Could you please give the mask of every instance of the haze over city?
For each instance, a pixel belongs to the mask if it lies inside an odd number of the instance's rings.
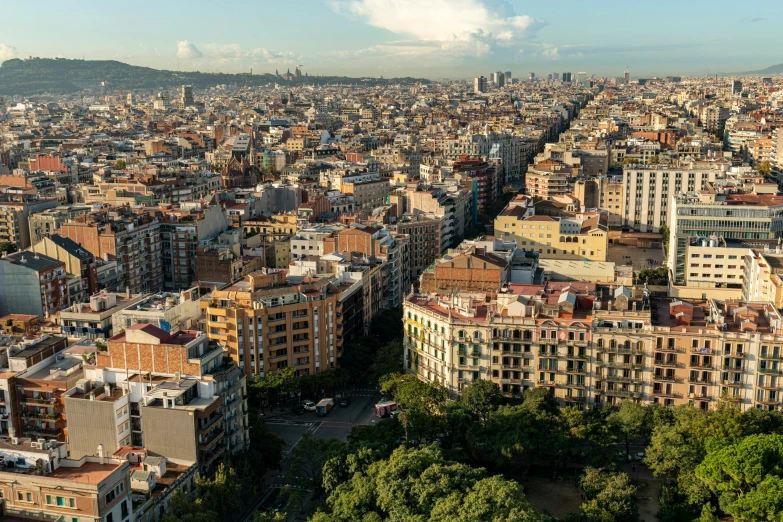
[[[783,522],[783,69],[782,2],[435,0],[24,1],[6,0],[0,11],[0,517],[2,522]]]
[[[131,6],[107,8],[104,2],[85,0],[65,6],[60,2],[5,2],[2,17],[8,22],[36,19],[34,31],[22,23],[6,23],[0,38],[0,61],[13,57],[35,56],[117,60],[162,69],[232,72],[246,71],[269,72],[302,64],[310,74],[366,75],[468,78],[482,71],[513,69],[539,71],[570,69],[587,71],[592,75],[615,75],[629,64],[634,75],[700,75],[761,69],[782,62],[783,33],[773,27],[783,16],[783,4],[774,1],[736,2],[688,2],[665,0],[653,4],[613,1],[598,3],[577,1],[539,2],[512,0],[310,0],[301,2],[237,1],[156,2],[141,0]]]

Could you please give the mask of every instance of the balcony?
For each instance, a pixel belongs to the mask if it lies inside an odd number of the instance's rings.
[[[210,435],[205,437],[201,437],[199,443],[199,450],[208,451],[218,440],[224,436],[224,430],[221,428],[213,431]]]
[[[636,398],[641,398],[641,392],[634,391],[622,389],[619,390],[615,389],[602,389],[601,392],[603,394],[621,397]]]
[[[637,378],[630,376],[607,375],[602,377],[599,379],[614,382],[622,382],[626,383],[637,382],[641,382],[642,380],[641,378]]]
[[[685,349],[679,348],[672,346],[665,346],[661,345],[663,346],[656,346],[654,347],[654,351],[658,352],[675,353],[685,353]]]
[[[200,431],[203,432],[207,430],[212,426],[223,419],[223,415],[222,414],[218,414],[209,419],[207,423],[201,426]]]
[[[586,397],[582,396],[565,396],[563,399],[567,402],[573,402],[582,403],[586,401]]]
[[[676,361],[674,360],[669,360],[657,359],[653,362],[654,366],[669,367],[684,367],[684,364]]]
[[[46,437],[56,438],[62,434],[62,429],[56,429],[46,428],[34,426],[24,426],[22,431],[26,434],[42,435]]]
[[[671,382],[675,382],[677,378],[673,375],[662,375],[656,374],[654,375],[653,376],[653,380],[658,381]]]
[[[207,467],[211,466],[224,452],[226,448],[220,447],[215,450],[207,455],[204,455],[204,460],[202,460],[202,464]]]
[[[766,368],[758,368],[758,372],[760,373],[767,374],[779,375],[781,374],[781,370],[780,369]]]
[[[58,412],[50,413],[46,412],[42,412],[22,411],[22,419],[37,419],[46,422],[55,422],[61,418],[61,414]]]
[[[36,398],[32,397],[23,397],[18,401],[23,404],[39,404],[41,405],[52,406],[56,404],[56,399],[52,398],[46,398],[40,397]]]

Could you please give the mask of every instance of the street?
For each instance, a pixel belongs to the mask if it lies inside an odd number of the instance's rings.
[[[306,411],[300,415],[295,415],[288,409],[281,411],[275,409],[267,412],[263,419],[269,429],[281,437],[285,443],[283,459],[288,455],[308,432],[319,438],[326,439],[335,438],[344,442],[353,427],[359,425],[368,425],[379,419],[374,416],[374,405],[382,398],[377,390],[361,381],[356,389],[346,391],[346,396],[351,398],[351,404],[346,407],[339,407],[339,399],[335,398],[335,406],[327,416],[322,417],[316,416],[315,412]],[[281,489],[285,484],[284,471],[280,471],[269,485],[266,493],[259,504],[259,508],[265,510],[273,510],[282,504],[277,500]],[[295,514],[291,513],[289,520],[295,520]]]
[[[307,411],[300,415],[296,415],[287,410],[279,413],[274,411],[269,413],[264,419],[270,430],[278,434],[287,443],[283,454],[288,454],[308,430],[315,436],[325,439],[334,438],[343,441],[347,441],[347,436],[353,426],[370,424],[376,419],[373,414],[373,408],[380,398],[380,394],[374,388],[364,385],[345,394],[352,399],[352,403],[347,407],[339,407],[339,400],[335,399],[336,405],[326,417],[319,417],[313,412]]]

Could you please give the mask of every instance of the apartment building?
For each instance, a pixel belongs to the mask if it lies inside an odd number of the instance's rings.
[[[140,446],[180,464],[197,463],[207,469],[227,450],[232,452],[244,447],[248,439],[248,431],[245,381],[233,364],[225,361],[222,347],[210,342],[204,333],[191,330],[181,330],[170,334],[151,324],[137,324],[108,340],[108,352],[98,354],[95,367],[86,373],[86,380],[67,394],[66,403],[69,411],[80,412],[80,417],[69,417],[68,428],[73,437],[80,433],[80,441],[75,443],[77,450],[86,452],[97,442],[114,449],[127,445]],[[103,419],[102,423],[95,420],[99,415]],[[95,401],[107,403],[95,405]]]
[[[522,156],[522,152],[524,140],[520,137],[507,133],[490,132],[480,133],[467,132],[461,135],[448,137],[442,144],[443,157],[450,160],[459,160],[460,156],[479,157],[488,161],[493,160],[499,161],[503,165],[504,177],[501,181],[501,186],[505,185],[507,181],[517,180],[521,177],[525,160]]]
[[[277,241],[285,239],[297,233],[299,226],[299,219],[298,214],[292,213],[274,214],[268,218],[252,220],[242,222],[242,227],[249,238],[259,234],[262,244],[272,244]]]
[[[535,386],[549,387],[561,406],[617,405],[623,400],[670,405],[691,404],[704,409],[714,408],[721,399],[729,400],[743,410],[751,408],[778,409],[783,405],[780,358],[783,353],[783,317],[771,303],[711,299],[704,301],[672,299],[652,299],[643,291],[625,287],[597,289],[594,284],[550,283],[546,285],[506,285],[490,301],[466,295],[415,294],[407,297],[404,306],[406,365],[422,379],[441,382],[456,394],[473,379],[486,378],[498,383],[503,393],[513,395]]]
[[[297,277],[288,280],[284,271],[266,269],[249,275],[227,287],[214,291],[201,301],[205,316],[205,329],[210,339],[226,347],[228,354],[247,375],[258,375],[288,367],[294,368],[299,375],[314,374],[338,366],[343,344],[342,307],[339,290],[327,280]]]
[[[62,205],[42,211],[37,211],[29,215],[29,224],[30,244],[35,244],[54,233],[58,231],[61,225],[76,216],[88,213],[92,211],[92,207],[84,204],[75,204],[71,205]]]
[[[478,193],[471,188],[454,185],[428,185],[409,183],[403,191],[397,195],[390,196],[390,202],[397,204],[399,216],[405,213],[421,213],[447,217],[442,238],[444,242],[441,246],[442,251],[449,247],[454,247],[460,243],[471,224],[477,222],[478,204]]]
[[[88,296],[98,291],[99,286],[97,274],[97,263],[93,255],[75,242],[58,234],[52,234],[31,245],[30,250],[64,262],[66,273],[80,279],[82,287]]]
[[[751,249],[753,245],[752,241],[733,240],[715,236],[707,237],[692,236],[686,246],[686,257],[685,278],[683,287],[689,288],[716,298],[741,298],[745,274],[745,258],[753,253]]]
[[[477,193],[478,205],[479,209],[489,209],[501,194],[503,178],[502,167],[490,163],[480,158],[472,158],[468,156],[460,156],[458,160],[453,163],[452,170],[453,176],[457,179],[464,179],[466,185],[470,186],[471,182],[475,181]]]
[[[78,459],[68,458],[65,443],[14,437],[0,440],[0,454],[5,462],[14,463],[13,470],[9,469],[0,472],[0,494],[3,500],[3,515],[15,519],[87,521],[126,521],[133,515],[130,478],[130,463],[124,460],[108,458],[102,451],[96,456],[89,456]]]
[[[744,271],[742,299],[746,301],[757,302],[770,302],[778,309],[783,308],[783,270],[783,253],[780,248],[749,252],[744,259]]]
[[[61,225],[60,235],[69,238],[94,255],[103,259],[116,261],[118,265],[118,273],[124,276],[121,282],[132,294],[155,291],[163,287],[163,279],[160,226],[158,218],[146,213],[135,213],[128,208],[116,208],[79,216]]]
[[[0,259],[0,314],[17,313],[36,315],[42,318],[52,317],[60,310],[69,304],[69,298],[66,284],[68,278],[65,268],[65,263],[36,252],[23,251],[14,253]]]
[[[711,191],[704,191],[700,193],[679,194],[672,199],[672,211],[668,222],[670,231],[669,250],[669,266],[671,270],[673,284],[684,286],[689,265],[699,263],[701,253],[692,253],[693,264],[688,256],[688,249],[693,237],[709,238],[713,236],[720,236],[727,239],[740,239],[745,241],[778,239],[783,236],[783,196],[760,194],[746,194],[718,193]],[[737,268],[741,264],[739,254],[731,254],[738,257],[727,261],[737,261]],[[715,273],[710,270],[703,273]]]
[[[79,354],[65,354],[66,341],[64,337],[46,336],[29,344],[23,345],[9,357],[9,369],[17,371],[13,384],[15,389],[14,394],[16,400],[14,426],[16,434],[36,439],[40,438],[55,439],[61,441],[66,441],[66,422],[63,395],[82,378],[84,361]]]
[[[571,192],[570,180],[572,172],[571,168],[564,165],[551,162],[547,162],[528,169],[525,178],[526,193],[531,196],[546,199],[551,199],[558,196],[569,195]]]
[[[197,280],[196,263],[197,248],[204,242],[215,238],[229,227],[228,219],[219,206],[211,206],[203,208],[199,205],[189,204],[184,204],[177,208],[164,208],[160,224],[160,233],[164,289],[174,290],[187,289]]]
[[[335,234],[332,244],[325,246],[325,251],[349,254],[355,252],[364,254],[371,259],[383,260],[382,269],[384,273],[385,299],[384,308],[398,306],[411,283],[410,260],[410,244],[408,236],[401,234],[396,234],[386,229],[355,223]]]
[[[303,228],[290,238],[291,261],[304,258],[308,256],[320,256],[325,253],[324,246],[324,240],[331,237],[343,227],[328,225],[317,225],[311,227]]]
[[[668,223],[671,216],[671,201],[674,196],[682,192],[694,192],[706,190],[708,186],[725,175],[721,169],[679,169],[655,166],[625,167],[623,175],[623,225],[643,232],[658,232],[662,223]]]
[[[19,314],[10,314],[0,317],[0,331],[6,335],[16,335],[33,336],[40,328],[40,320],[37,315]]]
[[[399,221],[388,227],[396,233],[408,236],[410,253],[410,263],[407,267],[412,281],[418,278],[424,270],[436,260],[450,241],[443,237],[447,219],[443,216],[420,214],[405,214]]]
[[[41,199],[25,195],[7,194],[0,194],[0,242],[9,242],[15,244],[20,251],[31,245],[31,237],[29,225],[29,216],[56,207],[59,202],[55,199]]]
[[[141,295],[131,295],[106,292],[101,292],[90,296],[88,303],[76,303],[60,311],[59,320],[63,334],[72,338],[107,339],[111,337],[116,333],[113,329],[113,315],[139,303],[144,299]]]
[[[575,214],[570,217],[555,217],[543,215],[528,215],[524,207],[516,205],[509,205],[496,218],[494,224],[494,235],[505,240],[515,241],[519,249],[531,252],[537,252],[541,258],[562,259],[575,259],[595,261],[606,261],[608,249],[608,228],[604,216],[597,214]]]
[[[378,176],[351,176],[343,178],[341,184],[341,191],[347,195],[352,195],[355,209],[369,209],[384,205],[386,202],[390,187],[389,180],[384,178],[378,179]]]

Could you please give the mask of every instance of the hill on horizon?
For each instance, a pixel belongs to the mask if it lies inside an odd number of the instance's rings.
[[[759,74],[763,75],[768,74],[783,74],[783,63],[773,65],[764,69],[754,71],[750,71],[744,74]]]
[[[67,94],[91,87],[98,87],[101,82],[108,82],[110,89],[128,90],[165,88],[184,84],[199,88],[206,88],[222,84],[252,86],[259,86],[277,82],[284,85],[321,85],[339,83],[351,85],[376,85],[430,83],[426,79],[404,78],[381,79],[377,78],[355,78],[336,76],[301,76],[289,81],[270,73],[256,74],[242,73],[234,74],[160,70],[147,67],[135,66],[113,60],[83,60],[35,58],[27,60],[15,59],[7,60],[0,65],[0,95],[16,95],[27,96],[45,94]]]

